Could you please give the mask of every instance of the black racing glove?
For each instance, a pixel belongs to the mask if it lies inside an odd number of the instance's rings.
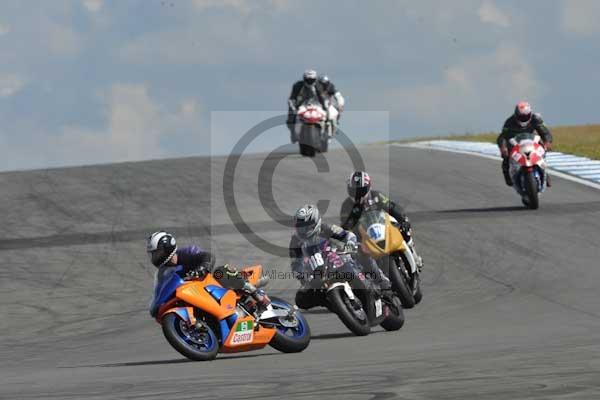
[[[212,267],[211,262],[205,262],[196,267],[191,271],[190,272],[197,277],[202,277],[206,275],[206,274],[210,272]]]
[[[233,266],[232,266],[229,264],[225,264],[222,268],[224,273],[226,277],[234,278],[235,277],[241,277],[241,275],[239,271]]]
[[[402,231],[409,233],[411,230],[412,225],[411,224],[410,220],[405,216],[400,222],[399,224]]]

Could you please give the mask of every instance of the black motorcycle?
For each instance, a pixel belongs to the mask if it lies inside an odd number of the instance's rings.
[[[356,260],[356,250],[341,250],[328,239],[318,238],[311,242],[302,244],[302,251],[305,262],[305,271],[308,271],[305,287],[315,291],[314,295],[320,297],[328,309],[337,314],[346,327],[356,335],[363,336],[370,333],[371,326],[380,325],[386,330],[391,331],[399,330],[404,325],[404,315],[402,306],[399,298],[395,296],[388,299],[383,297],[379,288],[370,277],[363,272]]]

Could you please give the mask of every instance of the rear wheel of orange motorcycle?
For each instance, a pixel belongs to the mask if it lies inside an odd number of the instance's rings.
[[[269,345],[279,351],[286,353],[291,353],[300,352],[307,348],[310,342],[311,335],[308,323],[300,311],[296,310],[293,317],[289,319],[280,318],[275,324],[277,331],[275,335],[272,339]],[[292,310],[294,306],[282,299],[271,296],[271,303],[274,308],[279,309]]]
[[[174,349],[189,359],[196,361],[205,361],[212,360],[216,357],[219,347],[218,340],[213,330],[208,325],[199,320],[200,323],[195,326],[190,326],[188,322],[175,313],[169,313],[163,317],[161,324],[165,338]]]

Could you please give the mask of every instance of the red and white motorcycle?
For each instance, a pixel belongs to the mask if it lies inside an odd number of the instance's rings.
[[[529,133],[521,133],[510,139],[511,148],[510,155],[510,167],[509,171],[513,181],[513,186],[517,192],[521,195],[523,204],[530,209],[537,209],[539,206],[539,195],[545,191],[547,183],[547,177],[545,155],[546,151],[542,143],[540,135]]]
[[[330,105],[328,113],[315,97],[304,102],[297,110],[297,115],[295,127],[295,133],[298,138],[301,155],[313,157],[316,151],[323,153],[328,151],[329,140],[335,136],[336,130],[336,123],[338,116],[338,110],[334,107]]]

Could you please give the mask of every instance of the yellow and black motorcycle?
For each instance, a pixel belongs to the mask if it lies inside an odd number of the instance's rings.
[[[417,264],[416,256],[413,243],[407,243],[398,227],[395,218],[381,210],[365,210],[359,220],[358,229],[361,240],[362,250],[373,257],[390,280],[394,291],[400,299],[404,308],[412,308],[422,300],[422,294],[420,283],[420,270]]]

